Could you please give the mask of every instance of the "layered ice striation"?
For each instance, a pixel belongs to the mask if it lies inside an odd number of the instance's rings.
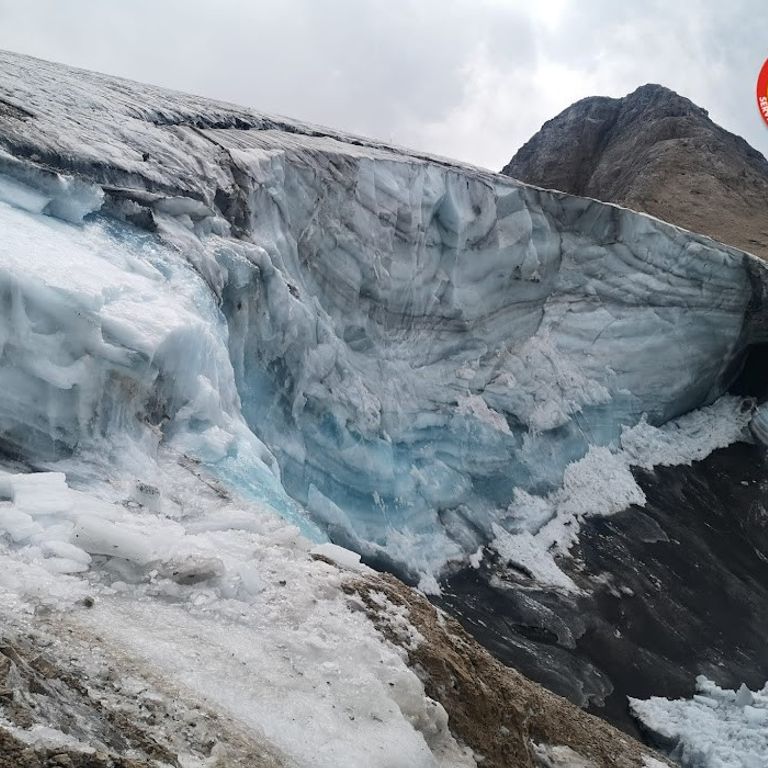
[[[5,236],[0,248],[3,331],[0,380],[7,395],[0,410],[0,435],[6,450],[31,460],[112,448],[116,461],[151,452],[161,441],[205,462],[233,487],[266,500],[306,530],[426,579],[449,561],[472,553],[498,530],[534,532],[547,521],[514,512],[515,493],[548,494],[560,484],[566,467],[595,447],[617,444],[623,428],[645,421],[655,426],[715,400],[733,383],[749,345],[766,342],[765,271],[754,257],[622,208],[534,188],[482,170],[246,110],[9,54],[0,54],[0,215]]]

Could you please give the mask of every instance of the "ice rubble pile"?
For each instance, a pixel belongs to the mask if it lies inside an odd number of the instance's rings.
[[[46,569],[53,573],[76,573],[88,570],[92,554],[113,556],[143,566],[152,560],[153,547],[145,534],[119,528],[103,513],[105,505],[96,503],[96,510],[88,510],[93,505],[90,496],[69,489],[63,473],[26,473],[0,475],[0,499],[0,528],[13,543],[29,548],[24,554],[32,558],[41,558]]]
[[[617,207],[527,187],[505,177],[245,110],[8,54],[0,54],[0,194],[4,229],[18,233],[2,247],[3,314],[10,333],[0,358],[0,381],[18,402],[0,413],[5,449],[31,459],[106,453],[123,465],[150,454],[160,440],[202,460],[229,486],[278,508],[318,539],[326,532],[337,542],[420,575],[425,586],[446,561],[475,551],[499,529],[535,536],[545,520],[515,511],[516,493],[547,494],[561,483],[566,466],[596,446],[617,445],[623,427],[638,424],[645,413],[652,427],[714,400],[730,385],[747,345],[763,340],[764,270],[754,259],[733,249]]]
[[[763,768],[768,754],[768,687],[753,693],[744,685],[737,691],[723,689],[701,675],[697,680],[697,692],[691,700],[671,700],[655,697],[645,701],[632,699],[630,703],[632,711],[659,740],[671,749],[672,756],[686,768]]]
[[[343,573],[325,560],[331,558],[361,569],[349,553],[324,543],[315,548],[325,559],[311,559],[311,544],[268,508],[231,498],[201,473],[199,464],[181,464],[169,455],[160,464],[165,496],[153,488],[114,477],[88,492],[71,489],[60,472],[3,473],[0,480],[0,612],[22,626],[24,616],[59,614],[54,626],[66,645],[68,631],[98,637],[97,647],[118,657],[127,675],[134,666],[167,683],[191,706],[195,700],[246,728],[286,757],[286,763],[324,768],[391,767],[395,743],[397,763],[422,768],[469,768],[475,764],[470,754],[453,741],[444,709],[425,694],[423,684],[408,666],[405,651],[384,643],[362,610],[352,611],[341,587]],[[183,763],[202,768],[210,759]],[[382,611],[397,611],[382,598]]]

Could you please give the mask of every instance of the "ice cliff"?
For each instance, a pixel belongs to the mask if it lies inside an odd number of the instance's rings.
[[[734,382],[750,346],[768,341],[765,269],[754,257],[620,207],[531,187],[500,175],[257,112],[0,52],[0,388],[0,437],[5,454],[33,463],[77,467],[75,482],[97,466],[151,480],[154,456],[163,447],[203,462],[225,485],[277,509],[312,538],[329,539],[431,584],[444,563],[471,554],[497,531],[534,533],[548,521],[546,504],[520,513],[515,493],[548,494],[560,485],[566,467],[595,447],[616,445],[623,429],[645,421],[653,427],[714,401]]]

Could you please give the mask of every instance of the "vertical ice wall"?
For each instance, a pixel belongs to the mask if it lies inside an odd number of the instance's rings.
[[[564,467],[593,445],[615,441],[623,424],[635,424],[644,413],[656,425],[714,399],[728,383],[727,367],[739,352],[751,289],[744,256],[627,211],[397,157],[343,147],[333,139],[303,139],[263,132],[214,131],[216,143],[227,148],[245,179],[251,246],[223,244],[215,253],[230,274],[222,305],[230,323],[230,345],[246,419],[279,457],[285,485],[342,543],[430,569],[448,557],[475,549],[497,521],[515,527],[506,510],[516,488],[543,491],[559,483]]]
[[[244,423],[227,345],[227,326],[209,286],[182,255],[132,227],[100,218],[87,222],[64,221],[42,213],[48,203],[45,194],[0,175],[0,318],[0,450],[6,459],[22,459],[38,467],[77,455],[99,466],[107,476],[130,472],[138,482],[153,482],[157,470],[154,461],[160,443],[171,445],[179,455],[188,454],[231,476],[246,476],[245,488],[304,526],[305,517],[286,495],[279,481],[279,468],[272,454]],[[71,209],[84,201],[73,196]]]
[[[292,509],[283,488],[338,542],[425,574],[477,547],[497,525],[515,531],[514,490],[544,492],[559,484],[565,466],[593,445],[608,444],[645,414],[654,425],[716,399],[735,377],[746,346],[763,339],[764,271],[748,255],[621,208],[524,186],[504,177],[231,107],[3,54],[0,60],[0,163],[5,197],[35,223],[30,232],[6,244],[4,260],[15,265],[3,307],[11,337],[0,360],[0,371],[22,405],[0,414],[0,432],[7,448],[31,457],[52,450],[88,450],[96,436],[172,441],[216,466],[226,481]],[[91,221],[41,260],[34,281],[21,273],[58,225],[50,217],[76,220],[96,213],[122,222],[117,233]],[[17,361],[38,347],[45,336],[55,365],[44,372]]]

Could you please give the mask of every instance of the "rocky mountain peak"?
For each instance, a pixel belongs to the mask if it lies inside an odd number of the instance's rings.
[[[519,150],[501,172],[528,183],[617,203],[652,215],[768,258],[768,160],[741,138],[725,130],[711,120],[707,111],[688,99],[659,84],[645,84],[623,98],[591,97],[579,100],[547,123]]]

